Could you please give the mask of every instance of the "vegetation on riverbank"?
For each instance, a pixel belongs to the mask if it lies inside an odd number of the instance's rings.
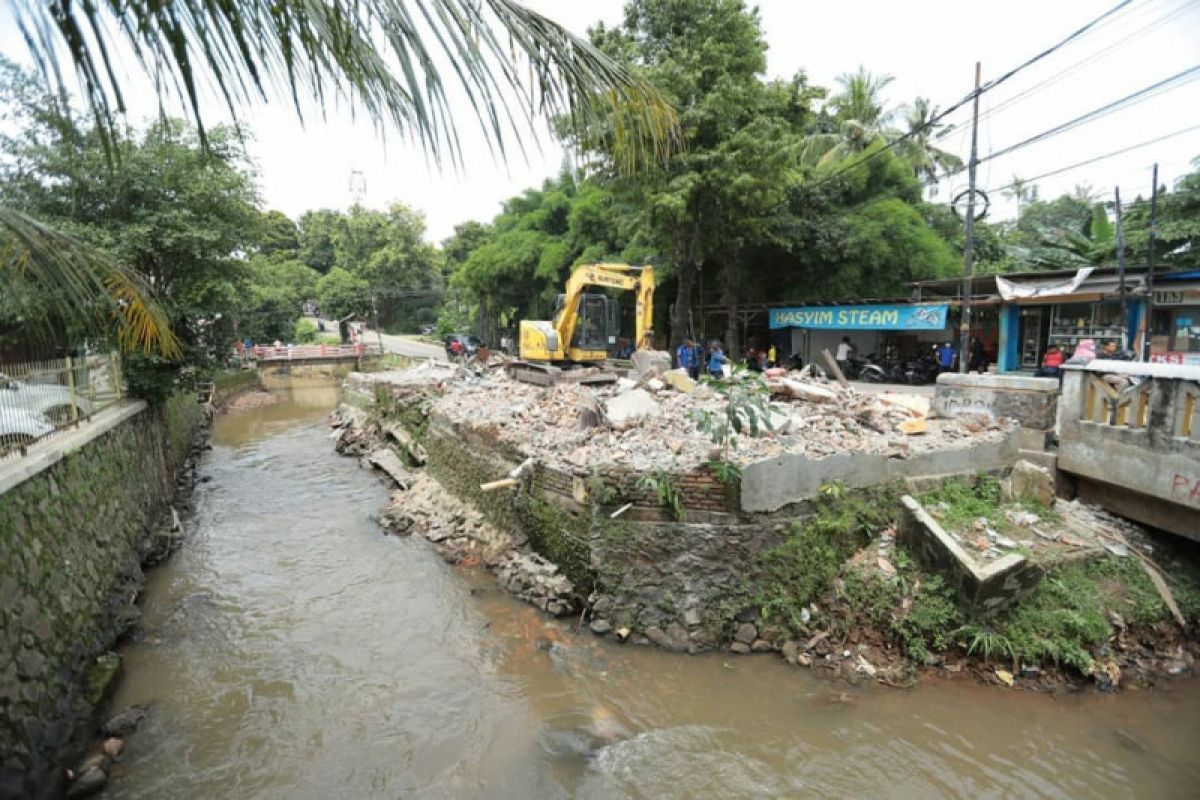
[[[744,599],[761,618],[760,629],[777,647],[794,640],[802,660],[837,668],[846,643],[851,643],[882,671],[887,682],[910,683],[917,667],[938,667],[955,673],[970,665],[983,674],[1037,677],[1041,683],[1070,682],[1074,676],[1090,676],[1106,687],[1119,682],[1122,674],[1134,673],[1140,679],[1152,678],[1155,673],[1190,669],[1200,611],[1200,568],[1193,548],[1173,541],[1155,542],[1154,557],[1189,628],[1183,632],[1137,557],[1108,554],[1052,566],[1032,594],[987,619],[966,608],[939,576],[924,569],[903,547],[893,544],[894,488],[859,494],[831,487],[815,504],[815,516],[792,524],[783,543],[763,555]],[[924,497],[943,504],[945,518],[955,522],[996,516],[998,485],[986,478],[973,483],[953,482]]]

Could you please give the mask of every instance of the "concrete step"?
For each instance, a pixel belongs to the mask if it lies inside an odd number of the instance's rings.
[[[1045,467],[1053,472],[1056,468],[1057,458],[1057,451],[1033,450],[1022,448],[1018,450],[1018,457],[1038,465]]]

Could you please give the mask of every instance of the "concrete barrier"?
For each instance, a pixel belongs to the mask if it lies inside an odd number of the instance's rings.
[[[912,496],[904,495],[902,499],[903,509],[899,529],[899,539],[925,567],[943,576],[947,583],[955,589],[961,598],[982,616],[993,614],[1032,592],[1044,576],[1043,568],[1019,554],[1011,553],[984,565],[977,563]]]
[[[951,418],[963,415],[985,415],[994,418],[1012,418],[1024,427],[1040,430],[1049,430],[1055,426],[1059,393],[1058,379],[1008,375],[944,373],[938,377],[932,408],[938,415]]]

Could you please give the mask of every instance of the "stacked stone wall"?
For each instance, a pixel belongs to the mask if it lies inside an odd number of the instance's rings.
[[[85,676],[130,620],[126,609],[141,579],[141,553],[152,525],[167,509],[176,489],[176,475],[204,413],[193,397],[181,396],[156,409],[147,407],[0,495],[0,796],[32,796],[52,790],[51,773],[79,715],[90,710],[83,684]]]

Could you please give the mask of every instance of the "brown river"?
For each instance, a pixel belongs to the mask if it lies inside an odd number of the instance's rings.
[[[379,478],[333,452],[324,418],[338,400],[333,383],[278,384],[281,403],[226,415],[217,421],[186,543],[165,565],[150,573],[142,600],[146,637],[124,648],[125,674],[113,707],[150,702],[155,710],[135,735],[104,796],[115,798],[509,798],[972,797],[1195,797],[1200,790],[1200,683],[1186,682],[1147,692],[1050,696],[978,687],[965,681],[924,683],[916,690],[843,686],[770,657],[683,656],[601,640],[543,616],[502,593],[484,572],[445,565],[423,539],[386,537],[372,520],[388,496]]]

